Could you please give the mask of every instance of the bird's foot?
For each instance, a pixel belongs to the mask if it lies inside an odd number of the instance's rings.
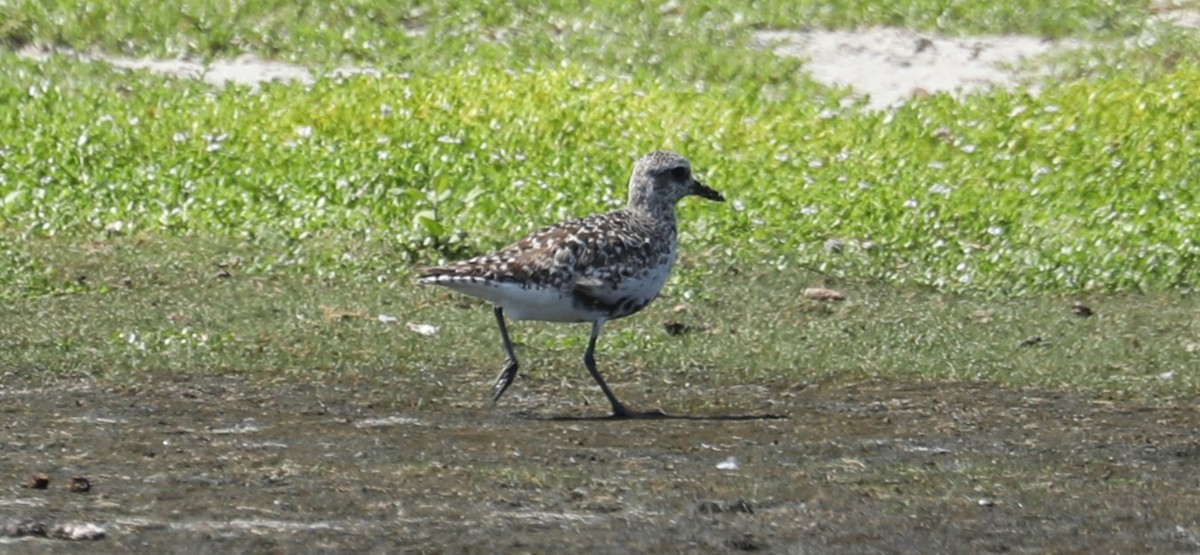
[[[504,393],[514,381],[519,367],[515,359],[508,359],[505,366],[497,377],[494,383],[491,391],[491,395],[493,403],[497,402]]]

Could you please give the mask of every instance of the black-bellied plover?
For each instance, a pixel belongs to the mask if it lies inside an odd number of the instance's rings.
[[[629,418],[664,416],[661,411],[639,412],[630,410],[616,398],[597,370],[594,355],[597,339],[605,322],[637,313],[657,297],[667,280],[677,256],[676,202],[692,194],[712,201],[724,201],[723,195],[693,178],[689,161],[675,152],[656,151],[637,160],[629,184],[629,197],[627,207],[608,213],[552,225],[539,230],[495,253],[444,266],[420,268],[418,283],[439,285],[492,302],[494,313],[508,359],[492,387],[492,399],[497,402],[516,377],[518,364],[504,318],[506,314],[512,319],[563,322],[592,322],[592,329],[584,359],[585,365],[611,404],[614,417]]]

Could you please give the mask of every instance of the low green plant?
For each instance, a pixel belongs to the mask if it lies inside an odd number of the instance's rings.
[[[1045,36],[1129,36],[1150,16],[1149,2],[1094,0],[989,2],[982,0],[908,0],[890,3],[871,0],[800,1],[772,0],[748,5],[730,0],[664,2],[653,5],[607,0],[583,4],[562,1],[504,5],[481,0],[437,3],[339,0],[317,4],[267,0],[191,3],[184,6],[123,0],[13,0],[0,7],[0,40],[17,46],[39,41],[84,50],[95,47],[126,54],[214,57],[251,51],[267,57],[337,63],[349,61],[387,64],[403,68],[443,68],[467,57],[517,67],[555,63],[563,59],[622,71],[720,80],[737,74],[762,76],[766,60],[732,65],[731,59],[745,53],[728,51],[731,44],[743,41],[750,30],[764,28],[855,27],[885,25],[951,33],[1021,33]]]
[[[70,283],[70,294],[29,294],[0,302],[0,370],[47,382],[86,377],[105,383],[135,383],[177,375],[235,375],[258,381],[389,384],[400,378],[412,387],[395,389],[395,396],[415,400],[425,386],[442,398],[447,388],[439,380],[476,385],[459,393],[462,402],[484,404],[488,382],[504,359],[495,325],[486,304],[441,289],[416,287],[410,275],[381,267],[316,273],[277,264],[279,244],[200,236],[169,239],[111,238],[65,249],[58,239],[29,241],[23,248],[53,271],[53,283]],[[1019,387],[1060,388],[1165,402],[1200,391],[1200,320],[1196,294],[1172,292],[1147,295],[1044,295],[1006,299],[948,294],[892,284],[846,283],[801,270],[741,269],[724,265],[697,284],[675,283],[643,313],[611,323],[600,346],[600,368],[617,388],[636,396],[652,390],[654,401],[670,408],[690,396],[693,385],[709,392],[755,383],[784,389],[874,379],[908,382],[981,381]],[[602,400],[581,364],[588,326],[521,322],[510,325],[523,364],[521,388],[545,388],[576,403]],[[816,284],[834,287],[847,297],[841,302],[809,300],[803,290]],[[388,249],[369,245],[351,252],[365,260],[386,260]],[[307,240],[309,250],[332,251],[346,244]],[[700,265],[695,255],[685,257],[684,273],[696,274]]]
[[[1063,84],[1035,96],[1000,91],[959,101],[943,96],[920,100],[894,112],[864,112],[840,106],[835,96],[815,103],[805,89],[742,85],[735,94],[659,87],[656,81],[614,77],[571,64],[555,70],[521,71],[471,65],[428,75],[367,75],[322,79],[310,86],[276,84],[213,90],[202,84],[63,62],[37,63],[10,58],[0,88],[0,223],[9,237],[73,235],[233,233],[247,240],[280,235],[298,252],[311,236],[332,234],[393,245],[399,261],[428,261],[492,249],[542,224],[620,206],[631,161],[646,151],[664,147],[687,153],[702,177],[731,198],[726,206],[684,204],[683,231],[689,250],[718,252],[725,261],[782,268],[804,267],[842,278],[920,283],[946,289],[1005,292],[1186,288],[1197,283],[1197,166],[1192,162],[1200,111],[1187,93],[1200,85],[1200,71],[1190,65],[1143,80],[1129,74]]]

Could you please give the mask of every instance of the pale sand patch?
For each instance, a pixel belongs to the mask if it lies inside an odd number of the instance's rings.
[[[807,60],[806,69],[817,81],[827,85],[849,87],[868,98],[868,108],[883,109],[901,105],[914,95],[941,92],[963,95],[994,87],[1015,88],[1027,78],[1044,76],[1045,70],[1027,62],[1040,56],[1087,47],[1089,43],[1074,39],[1048,40],[1030,36],[1015,35],[954,38],[895,28],[875,27],[849,31],[810,30],[806,31],[777,30],[756,32],[755,42],[779,55],[799,57]],[[1187,29],[1200,29],[1200,0],[1167,0],[1154,3],[1149,24],[1163,23]],[[1127,39],[1127,45],[1153,39],[1153,33],[1147,31],[1141,36]]]
[[[1161,21],[1165,21],[1183,28],[1200,29],[1200,1],[1194,0],[1166,0],[1152,3],[1151,9],[1155,14],[1154,19]]]
[[[819,82],[834,86],[848,86],[868,96],[870,108],[884,108],[901,104],[916,92],[960,91],[969,92],[993,86],[1015,87],[1020,76],[1009,67],[1024,59],[1046,53],[1056,47],[1076,48],[1083,44],[1077,41],[1050,42],[1031,37],[1007,36],[964,38],[945,38],[891,28],[872,28],[853,31],[762,31],[754,38],[760,46],[772,48],[777,55],[802,57],[808,60],[806,67]],[[317,77],[306,67],[244,54],[232,59],[220,59],[207,63],[186,59],[133,58],[55,48],[25,47],[18,53],[24,57],[45,61],[52,56],[63,56],[89,62],[103,62],[119,68],[148,71],[188,79],[198,79],[217,87],[233,84],[252,86],[265,82],[296,82],[311,85]],[[345,67],[333,71],[333,76],[378,72],[368,69]]]
[[[231,84],[253,86],[267,82],[297,82],[308,85],[314,83],[316,79],[312,71],[305,67],[280,61],[263,59],[253,54],[243,54],[232,59],[220,59],[207,63],[186,59],[170,59],[136,58],[79,52],[60,48],[43,48],[28,46],[18,51],[18,55],[26,58],[43,61],[53,56],[64,56],[87,62],[103,62],[118,68],[134,70],[143,70],[185,79],[199,79],[214,86],[221,87]],[[358,74],[379,74],[377,70],[366,68],[342,67],[332,71],[329,75],[334,77]]]
[[[771,48],[777,55],[801,57],[807,60],[806,68],[816,81],[832,86],[849,87],[868,97],[868,108],[883,109],[902,104],[915,94],[946,92],[965,94],[993,87],[1015,87],[1026,74],[1014,69],[1020,62],[1052,52],[1083,47],[1084,43],[1074,40],[1053,41],[1018,35],[951,38],[894,28],[877,27],[850,31],[763,31],[756,34],[755,41],[759,46]]]

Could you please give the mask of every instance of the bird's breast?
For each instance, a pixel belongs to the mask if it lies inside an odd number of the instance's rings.
[[[611,274],[606,279],[575,289],[575,300],[577,306],[603,314],[606,319],[615,319],[633,314],[643,309],[658,296],[669,277],[675,259],[673,250],[648,264],[634,268],[624,268]]]

